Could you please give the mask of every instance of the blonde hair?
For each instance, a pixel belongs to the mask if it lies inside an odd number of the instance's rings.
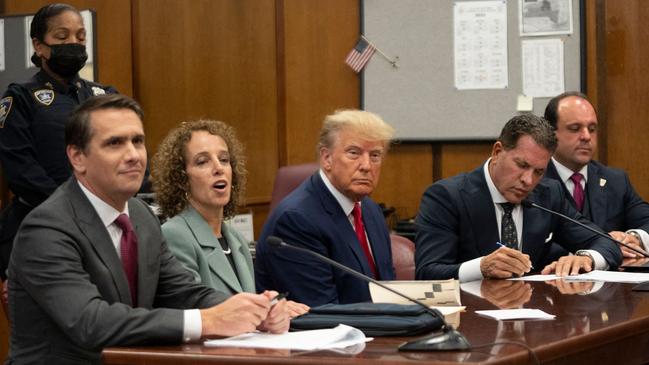
[[[247,178],[247,173],[243,151],[243,146],[237,138],[234,128],[221,121],[209,120],[196,120],[198,121],[183,122],[176,128],[171,130],[159,146],[157,151],[152,160],[151,178],[156,196],[156,201],[159,205],[163,216],[167,218],[173,217],[183,211],[189,203],[188,194],[190,190],[188,178],[186,172],[185,149],[195,131],[206,131],[211,134],[222,138],[228,147],[232,172],[232,185],[230,201],[225,205],[223,214],[224,218],[232,218],[236,213],[236,208],[243,200]]]
[[[339,110],[325,117],[320,133],[317,148],[317,152],[324,148],[331,148],[335,142],[338,133],[342,130],[349,130],[361,138],[370,141],[381,141],[385,144],[386,151],[395,132],[394,128],[389,125],[377,114],[370,112],[359,110],[347,109],[349,110]]]

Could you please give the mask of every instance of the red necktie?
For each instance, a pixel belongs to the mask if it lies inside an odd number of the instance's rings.
[[[137,238],[131,224],[129,217],[125,214],[121,213],[115,221],[115,224],[122,229],[122,234],[120,242],[120,251],[123,268],[128,281],[133,307],[137,306],[137,285],[138,281],[137,277],[138,272],[137,263],[138,259],[137,244]]]
[[[576,172],[569,178],[574,182],[573,198],[576,204],[576,208],[577,208],[579,212],[582,212],[584,203],[585,194],[582,186],[581,181],[583,177],[582,174]]]
[[[354,219],[354,224],[356,235],[361,247],[364,252],[370,268],[373,272],[374,278],[379,279],[378,273],[371,253],[365,232],[360,205],[358,202],[356,202],[352,211]]]

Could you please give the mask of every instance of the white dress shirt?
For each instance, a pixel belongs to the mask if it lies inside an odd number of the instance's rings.
[[[121,259],[120,244],[122,233],[122,229],[115,223],[115,219],[121,214],[129,215],[128,202],[126,202],[125,207],[123,211],[118,211],[98,197],[85,187],[81,182],[77,181],[82,191],[88,199],[100,218],[107,230],[118,255]],[[183,341],[188,342],[200,339],[202,330],[202,321],[199,309],[183,310],[184,321],[183,330]]]
[[[508,202],[497,189],[489,173],[488,168],[490,160],[489,158],[483,167],[485,177],[494,207],[498,226],[499,235],[501,234],[500,229],[504,211],[499,204]],[[480,267],[480,262],[484,256],[464,262],[460,266],[458,276],[460,282],[465,282],[484,279]],[[520,203],[513,208],[512,217],[516,227],[519,245],[518,249],[522,251],[522,245],[525,243],[522,241],[523,219],[523,210]],[[603,257],[599,252],[592,250],[585,250],[593,257],[595,269],[602,270],[608,269],[608,265]],[[494,250],[498,245],[494,242]]]

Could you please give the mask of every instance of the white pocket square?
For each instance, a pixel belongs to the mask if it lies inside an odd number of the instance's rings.
[[[549,236],[545,239],[545,243],[547,243],[551,241],[553,236],[553,232],[550,232]]]

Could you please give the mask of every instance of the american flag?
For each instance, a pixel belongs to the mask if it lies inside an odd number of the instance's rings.
[[[360,38],[357,43],[355,47],[350,52],[347,56],[345,62],[357,73],[361,71],[370,59],[376,50],[375,47],[363,38]]]

